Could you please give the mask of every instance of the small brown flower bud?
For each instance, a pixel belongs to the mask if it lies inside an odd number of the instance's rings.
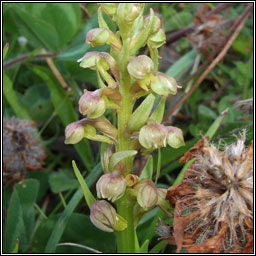
[[[107,29],[103,28],[97,28],[90,30],[87,34],[86,39],[86,43],[93,47],[103,45],[109,42],[110,38],[110,33]]]
[[[131,76],[132,77],[137,80],[142,80],[146,78],[149,74],[153,72],[154,64],[153,66],[153,61],[148,56],[144,55],[139,55],[141,56],[134,57],[129,63],[127,67],[128,71]]]
[[[87,115],[89,119],[90,118],[97,118],[103,115],[105,111],[105,107],[106,108],[104,99],[98,95],[99,93],[99,91],[95,90],[97,91],[91,92],[88,91],[80,98],[79,103],[79,110],[82,115]]]
[[[114,227],[116,223],[116,219],[117,215],[116,211],[108,202],[104,200],[100,200],[93,203],[90,208],[90,219],[93,224],[98,228],[104,231],[108,232],[112,232],[114,231]]]
[[[176,127],[171,126],[167,126],[168,133],[167,142],[168,145],[174,148],[178,148],[185,145],[184,139],[183,137],[183,133],[181,129]]]
[[[157,190],[153,182],[149,179],[143,179],[135,186],[135,190],[137,190],[137,201],[140,206],[146,210],[147,210],[153,207],[157,204],[158,200],[158,195]]]
[[[123,19],[125,22],[130,23],[134,21],[140,14],[143,10],[143,4],[141,3],[121,3],[118,5],[117,12],[117,17],[118,15],[119,19]]]
[[[120,175],[118,171],[113,171],[115,172],[105,174],[101,176],[96,185],[97,193],[98,198],[105,198],[114,202],[120,198],[122,197],[125,192],[126,188],[126,182],[124,178]]]
[[[152,90],[156,93],[160,95],[168,96],[168,94],[173,94],[174,96],[177,92],[177,88],[178,86],[174,78],[171,77],[165,74],[158,72],[157,71],[154,82],[153,80],[151,84],[151,86]]]
[[[81,141],[84,137],[84,125],[79,121],[75,122],[74,122],[68,125],[65,130],[65,144],[75,144]]]
[[[165,147],[166,145],[167,138],[168,134],[168,130],[167,129],[164,125],[155,123],[149,123],[141,128],[139,135],[139,141],[142,146],[147,149],[156,149],[161,147]]]

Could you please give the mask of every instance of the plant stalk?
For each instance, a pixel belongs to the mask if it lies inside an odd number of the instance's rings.
[[[133,105],[133,101],[130,92],[130,88],[131,86],[130,81],[130,77],[128,73],[126,68],[129,58],[125,53],[126,58],[120,58],[120,66],[125,68],[121,69],[120,80],[120,92],[122,96],[122,104],[121,109],[118,113],[118,139],[117,152],[129,150],[131,149],[131,139],[129,134],[127,131],[127,125],[132,112]],[[133,213],[134,202],[129,194],[125,194],[121,199],[116,202],[117,210],[118,214],[125,218],[128,224],[127,228],[124,231],[116,232],[117,242],[117,253],[135,253],[135,235]],[[126,168],[124,175],[126,175],[132,172],[132,157],[127,157],[124,161]]]

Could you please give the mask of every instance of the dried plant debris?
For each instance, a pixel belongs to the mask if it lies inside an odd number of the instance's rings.
[[[32,121],[26,120],[20,120],[16,118],[12,118],[3,121],[3,166],[4,176],[5,180],[12,179],[22,179],[24,175],[24,171],[27,169],[34,170],[38,170],[42,169],[46,155],[43,147],[41,146],[40,141],[37,136],[36,123]]]
[[[251,98],[249,99],[237,101],[234,105],[234,109],[236,109],[246,114],[251,114],[249,115],[253,114],[253,98]]]
[[[189,150],[181,160],[181,162],[185,162],[192,158],[196,158],[196,160],[187,170],[181,184],[170,187],[166,197],[175,208],[174,214],[173,231],[172,235],[163,237],[160,239],[166,239],[169,243],[177,245],[177,252],[186,247],[186,253],[248,253],[253,252],[253,222],[252,224],[253,210],[253,145],[252,141],[248,147],[245,146],[245,132],[238,137],[236,142],[226,147],[225,151],[220,151],[214,146],[209,144],[208,139],[204,138],[197,143],[193,148]]]
[[[223,28],[227,22],[223,20],[220,16],[215,14],[210,14],[209,16],[210,6],[207,4],[202,4],[195,16],[194,21],[195,28],[194,32],[190,34],[187,36],[190,41],[193,48],[197,49],[201,52],[206,56],[208,56],[210,51],[214,50],[222,39],[224,37]]]

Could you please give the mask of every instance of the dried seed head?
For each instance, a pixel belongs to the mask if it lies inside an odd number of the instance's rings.
[[[21,173],[27,169],[38,170],[42,169],[46,155],[44,151],[44,148],[40,145],[40,141],[37,136],[36,124],[34,122],[27,120],[20,120],[16,118],[11,118],[3,121],[3,166],[4,176],[8,178],[20,178],[24,175]]]
[[[189,159],[189,152],[197,159],[190,168],[186,171],[183,181],[180,185],[172,187],[168,190],[167,199],[173,204],[175,204],[174,225],[174,233],[173,235],[179,250],[186,245],[188,253],[213,252],[218,253],[241,252],[250,246],[252,234],[253,189],[253,175],[252,144],[248,147],[245,146],[245,135],[241,135],[235,143],[229,146],[223,151],[219,151],[213,146],[208,144],[207,140],[203,138],[204,142],[201,141],[187,153],[185,158]],[[190,237],[190,243],[187,238]],[[210,246],[214,243],[214,247]],[[180,228],[181,223],[184,223]]]

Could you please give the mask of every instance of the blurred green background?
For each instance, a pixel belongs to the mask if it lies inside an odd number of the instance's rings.
[[[99,143],[85,140],[74,146],[64,144],[64,130],[66,125],[79,119],[78,101],[84,89],[92,90],[97,88],[97,80],[95,71],[81,68],[76,61],[89,51],[109,51],[107,46],[92,48],[85,43],[85,36],[90,29],[97,27],[97,3],[3,3],[3,47],[9,42],[9,48],[3,64],[3,119],[6,120],[13,116],[23,119],[34,120],[37,124],[38,134],[47,154],[44,170],[34,171],[26,170],[24,180],[10,180],[3,185],[4,232],[3,245],[4,252],[43,253],[84,253],[95,252],[114,253],[116,249],[114,234],[102,232],[94,227],[89,220],[89,210],[85,203],[77,181],[73,173],[71,162],[74,158],[86,178],[87,183],[95,194],[95,183],[101,172]],[[239,134],[242,128],[247,128],[247,143],[253,138],[252,111],[248,111],[250,101],[244,104],[244,108],[235,107],[239,101],[253,98],[253,19],[251,15],[225,57],[208,75],[200,85],[183,104],[176,115],[165,122],[183,129],[186,146],[179,149],[166,148],[162,149],[162,164],[160,180],[160,186],[166,188],[172,185],[183,167],[178,160],[189,148],[197,142],[221,113],[228,107],[229,111],[212,141],[216,143],[221,139],[220,147],[235,140],[235,135]],[[206,59],[204,49],[199,48],[197,35],[191,32],[189,36],[185,36],[159,49],[161,71],[173,76],[181,85]],[[194,24],[196,17],[206,17],[199,10],[203,9],[202,3],[154,3],[145,5],[145,14],[152,8],[161,17],[167,39],[176,32]],[[202,43],[206,43],[206,51],[210,52],[229,30],[234,21],[246,8],[245,4],[236,3],[218,14],[220,22],[231,25],[216,27],[213,33],[203,39]],[[169,225],[173,221],[156,207],[144,216],[138,226],[138,238],[142,242],[149,237],[151,250],[158,242],[155,227],[161,216]],[[195,76],[189,83],[185,84],[178,94],[167,102],[166,111],[173,106],[182,95],[189,90],[199,76]],[[162,242],[159,246],[163,253],[175,253],[175,247]],[[140,170],[142,159],[138,157],[135,161],[135,171]],[[112,30],[117,29],[109,17],[104,16]],[[114,123],[116,118],[108,110],[105,115]],[[214,8],[219,4],[212,3],[207,7]],[[76,245],[64,245],[60,243],[75,243]],[[157,161],[154,154],[154,166]]]

